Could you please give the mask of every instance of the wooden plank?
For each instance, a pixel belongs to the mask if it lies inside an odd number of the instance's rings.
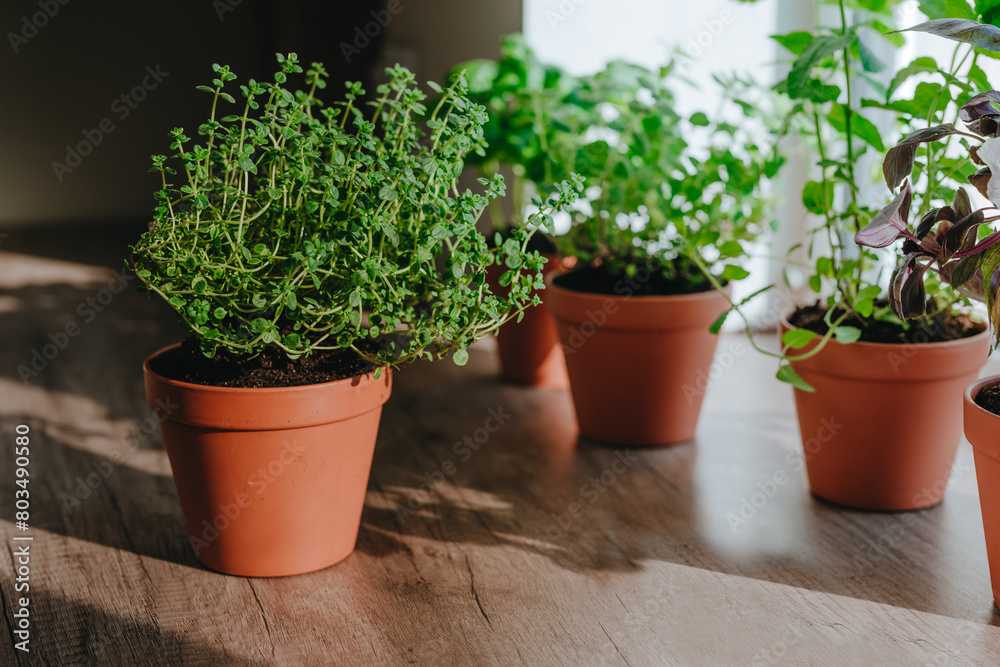
[[[697,441],[675,447],[616,450],[577,438],[569,394],[501,384],[489,342],[474,349],[468,366],[418,364],[397,373],[393,397],[385,409],[356,553],[336,567],[299,577],[251,580],[212,573],[198,564],[190,548],[159,434],[141,432],[147,418],[139,367],[143,356],[182,335],[167,308],[125,289],[87,323],[76,309],[108,286],[108,270],[0,252],[0,456],[9,471],[16,424],[32,428],[32,588],[33,652],[25,657],[3,641],[1,664],[442,664],[705,664],[996,664],[1000,635],[992,603],[971,448],[962,445],[944,504],[916,513],[860,513],[833,508],[808,495],[790,391],[774,381],[771,360],[750,353],[735,355],[734,364],[709,386]],[[38,376],[23,383],[17,369],[71,320],[82,328]],[[3,573],[0,590],[8,635],[14,596],[11,517],[0,515]],[[769,497],[742,523],[731,520],[758,491]],[[14,480],[0,475],[0,506],[10,509]],[[729,335],[719,343],[722,353],[743,340]]]

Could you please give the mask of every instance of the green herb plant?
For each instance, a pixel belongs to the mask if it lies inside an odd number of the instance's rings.
[[[765,127],[753,132],[751,119],[766,120],[767,99],[749,101],[745,95],[765,94],[747,81],[715,79],[723,88],[722,108],[683,117],[677,112],[674,87],[678,82],[672,64],[656,70],[616,60],[595,75],[582,78],[579,96],[589,113],[576,128],[586,140],[574,151],[573,170],[587,178],[586,196],[573,210],[573,225],[557,240],[564,254],[575,256],[583,267],[598,267],[614,280],[648,272],[652,279],[639,288],[639,293],[667,284],[676,293],[718,289],[725,293],[725,283],[746,277],[747,244],[766,230],[773,203],[766,193],[766,181],[776,175],[783,161],[768,145],[771,134]]]
[[[532,230],[518,228],[497,247],[475,229],[488,203],[506,192],[502,177],[479,180],[486,192],[459,191],[456,180],[469,153],[484,153],[485,108],[469,101],[467,79],[458,74],[447,89],[429,82],[439,99],[431,106],[410,72],[399,66],[386,70],[389,82],[377,87],[377,97],[365,103],[362,85],[349,82],[341,100],[326,106],[317,94],[327,86],[327,72],[316,62],[304,72],[295,54],[279,55],[273,82],[248,81],[231,93],[236,77],[227,66],[214,65],[212,85],[199,87],[211,98],[211,113],[193,141],[180,127],[172,132],[171,154],[154,156],[152,169],[162,180],[151,226],[132,249],[134,270],[146,288],[168,302],[196,336],[206,357],[221,349],[240,355],[257,355],[269,348],[280,349],[292,359],[322,350],[349,349],[379,365],[396,365],[418,358],[439,358],[453,351],[456,364],[466,363],[468,346],[538,300],[532,291],[541,286],[539,254],[525,250]],[[569,205],[579,194],[578,177],[554,186],[552,195],[532,218],[532,226],[545,227],[553,210]],[[492,295],[485,281],[486,267],[498,263],[508,267],[500,282],[509,287],[509,296]],[[302,75],[304,90],[286,88],[288,78]]]
[[[569,179],[576,169],[574,161],[593,108],[593,103],[581,97],[579,80],[557,66],[541,62],[520,33],[503,37],[500,47],[501,56],[498,60],[476,59],[459,65],[455,72],[465,71],[470,87],[470,99],[486,107],[489,117],[483,131],[487,144],[483,153],[470,155],[466,163],[480,169],[483,175],[495,174],[502,167],[509,167],[515,176],[511,185],[513,216],[510,220],[503,214],[498,198],[491,201],[489,212],[494,229],[500,230],[523,225],[525,212],[532,196],[550,196],[561,181]]]
[[[958,110],[951,102],[970,88],[957,77],[962,69],[974,79],[983,77],[975,59],[953,58],[947,69],[928,58],[919,58],[899,71],[886,87],[873,76],[887,67],[876,55],[876,41],[886,40],[898,49],[904,38],[891,28],[894,0],[835,0],[824,3],[833,7],[840,21],[833,27],[774,36],[775,40],[795,56],[787,76],[776,88],[792,105],[781,133],[798,135],[816,158],[813,173],[802,192],[802,203],[816,222],[807,231],[807,284],[825,309],[825,333],[794,327],[783,335],[781,352],[773,353],[754,343],[755,348],[780,360],[777,378],[808,392],[814,390],[796,374],[790,363],[818,354],[831,339],[847,345],[861,339],[864,330],[876,322],[888,322],[903,328],[932,326],[934,318],[968,301],[941,281],[927,283],[935,308],[918,320],[907,324],[891,306],[882,280],[885,255],[870,247],[857,247],[853,238],[870,224],[878,212],[862,200],[862,185],[875,182],[875,173],[862,172],[857,165],[867,151],[885,152],[885,142],[879,128],[860,111],[866,107],[893,111],[893,136],[899,127],[925,127]],[[943,150],[927,149],[918,161],[920,173],[941,185],[969,168],[965,162],[946,156]],[[917,102],[898,99],[900,86],[916,74],[926,79],[917,85]],[[877,94],[874,99],[861,99],[858,93],[862,81]],[[933,189],[918,207],[926,213],[937,193]],[[927,12],[944,11],[937,4],[924,2],[920,8]]]

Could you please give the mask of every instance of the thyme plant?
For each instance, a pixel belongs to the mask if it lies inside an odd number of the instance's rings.
[[[360,83],[347,83],[342,99],[326,106],[317,94],[327,87],[327,73],[318,62],[303,71],[295,54],[278,55],[273,82],[249,81],[233,90],[236,75],[226,66],[214,65],[212,85],[199,87],[211,98],[211,114],[192,140],[180,127],[171,133],[170,154],[153,156],[153,168],[162,180],[151,226],[132,249],[134,270],[146,288],[166,300],[190,328],[208,358],[221,349],[254,356],[273,346],[294,359],[317,351],[348,348],[379,365],[396,365],[418,358],[439,358],[453,351],[456,364],[466,363],[468,345],[539,299],[532,292],[542,286],[539,254],[525,251],[531,231],[524,227],[494,246],[475,227],[488,203],[506,193],[502,177],[479,180],[486,192],[458,191],[457,180],[468,154],[484,152],[485,108],[469,101],[467,79],[457,74],[447,88],[428,82],[439,98],[431,107],[411,72],[397,65],[386,70],[389,80],[368,103]],[[576,199],[580,185],[577,178],[558,184],[531,222],[545,227],[553,210]],[[501,281],[509,287],[509,296],[492,295],[485,281],[486,267],[498,263],[508,267]],[[301,76],[305,89],[291,89],[289,78]]]

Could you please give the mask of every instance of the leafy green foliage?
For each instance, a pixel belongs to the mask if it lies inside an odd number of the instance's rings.
[[[577,257],[583,266],[600,264],[614,276],[633,276],[641,269],[703,290],[749,275],[740,265],[746,254],[745,245],[765,230],[772,204],[766,193],[766,181],[776,175],[783,161],[769,146],[770,128],[753,122],[768,121],[766,94],[746,81],[717,79],[726,102],[713,118],[701,111],[685,118],[676,113],[671,65],[656,71],[617,60],[592,76],[582,78],[577,97],[589,112],[579,130],[585,140],[576,150],[573,170],[586,177],[587,189],[582,207],[577,205],[569,231],[557,240],[563,253]]]
[[[211,97],[211,113],[193,141],[180,127],[171,133],[170,155],[153,156],[153,169],[162,180],[152,224],[132,250],[134,269],[146,288],[164,298],[197,336],[205,355],[212,357],[218,348],[253,355],[272,345],[294,358],[318,350],[350,348],[377,363],[395,365],[420,357],[438,358],[454,350],[456,363],[463,363],[469,343],[497,329],[511,315],[538,301],[533,291],[541,286],[541,257],[525,250],[531,231],[520,229],[496,248],[475,227],[488,202],[505,194],[503,178],[481,179],[486,193],[459,192],[456,181],[469,154],[485,152],[486,109],[468,100],[466,78],[457,75],[447,89],[429,83],[441,97],[431,108],[410,71],[398,66],[387,70],[389,82],[378,87],[376,99],[364,104],[361,84],[348,82],[342,99],[327,107],[316,95],[327,86],[325,69],[317,62],[304,72],[295,55],[277,56],[279,68],[271,82],[248,81],[231,94],[236,75],[224,66],[214,65],[212,85],[199,87]],[[552,211],[574,201],[582,184],[577,177],[554,186],[551,200],[542,204],[533,223],[543,227]],[[491,294],[484,277],[487,266],[499,263],[509,267],[502,280],[511,290],[507,298]],[[302,73],[306,90],[292,90],[284,84]]]
[[[500,44],[501,58],[496,61],[484,59],[469,61],[458,66],[454,72],[465,71],[470,84],[470,99],[486,107],[489,118],[483,129],[486,145],[483,152],[470,155],[467,164],[479,167],[484,174],[494,174],[502,165],[511,168],[515,177],[512,187],[514,210],[513,227],[523,224],[523,215],[532,196],[549,196],[558,183],[569,178],[574,171],[575,157],[593,105],[579,96],[579,80],[558,67],[540,61],[519,33],[503,37]],[[508,227],[497,205],[489,209],[496,229]]]

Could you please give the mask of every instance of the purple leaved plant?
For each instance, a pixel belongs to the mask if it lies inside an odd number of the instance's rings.
[[[965,125],[965,131],[947,123],[913,132],[887,153],[882,167],[887,187],[899,193],[854,238],[859,245],[881,249],[901,239],[903,259],[892,275],[889,296],[892,309],[900,318],[913,318],[925,314],[927,303],[924,281],[928,268],[936,271],[942,279],[964,295],[987,303],[996,346],[996,326],[1000,318],[1000,298],[1000,231],[981,235],[979,227],[1000,219],[1000,115],[996,103],[1000,103],[1000,92],[991,90],[974,96],[960,109],[959,118]],[[912,190],[910,180],[918,146],[954,135],[965,137],[970,159],[981,168],[968,180],[992,205],[974,210],[967,192],[960,187],[956,189],[951,204],[931,209],[921,218],[912,232],[909,219]],[[937,20],[910,29],[934,32]],[[977,24],[989,35],[1000,35],[998,28]],[[980,37],[983,30],[966,27],[967,31]]]

